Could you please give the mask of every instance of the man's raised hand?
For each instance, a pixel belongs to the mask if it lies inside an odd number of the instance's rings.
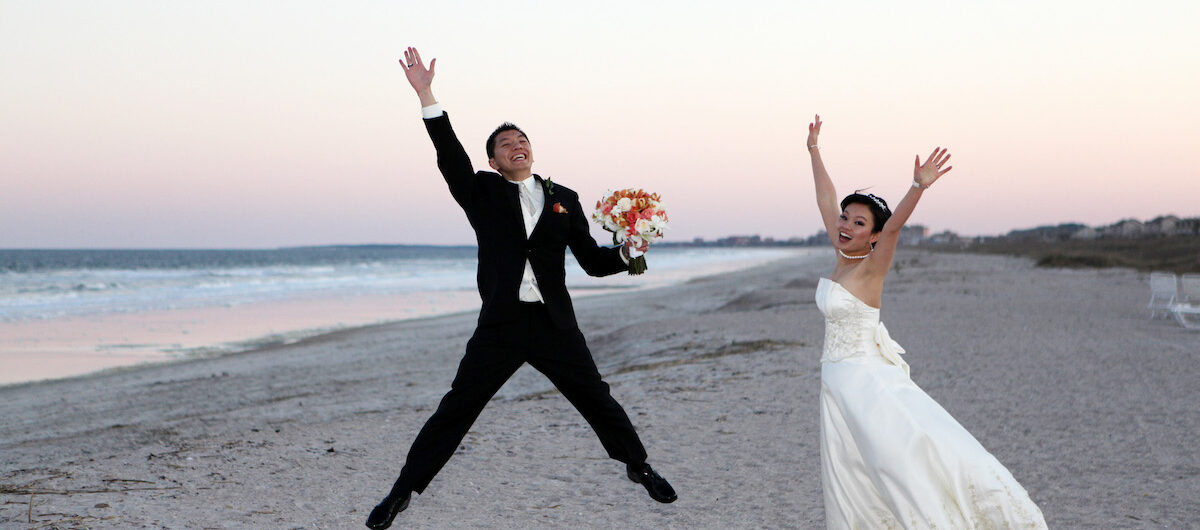
[[[416,48],[410,46],[404,53],[404,59],[400,63],[410,84],[420,97],[422,106],[427,106],[435,104],[436,100],[433,96],[431,86],[435,74],[436,58],[432,59],[427,69]]]

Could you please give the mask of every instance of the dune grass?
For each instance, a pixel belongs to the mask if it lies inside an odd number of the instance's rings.
[[[971,252],[1025,256],[1035,259],[1038,266],[1074,268],[1109,268],[1114,267],[1131,268],[1143,271],[1168,271],[1178,273],[1200,273],[1200,236],[1159,236],[1136,238],[1111,238],[1092,240],[1049,241],[1011,238],[996,238],[974,244],[964,250]]]

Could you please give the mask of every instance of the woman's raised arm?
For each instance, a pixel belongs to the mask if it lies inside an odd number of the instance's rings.
[[[806,144],[811,159],[817,204],[830,241],[836,243],[837,235],[836,225],[840,212],[836,190],[828,173],[825,168],[819,151],[818,140],[822,124],[819,115],[815,115],[813,122],[809,124],[809,132]]]
[[[917,155],[914,164],[913,183],[882,228],[880,236],[872,252],[872,259],[868,260],[869,272],[885,275],[890,265],[898,242],[900,231],[911,215],[925,190],[943,175],[951,170],[952,166],[941,167],[951,159],[947,149],[938,147],[934,149],[923,164]]]

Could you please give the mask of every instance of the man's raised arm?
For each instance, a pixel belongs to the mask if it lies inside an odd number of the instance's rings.
[[[419,96],[422,107],[428,107],[438,104],[433,94],[431,86],[435,74],[436,58],[432,59],[427,69],[415,47],[409,47],[404,53],[404,59],[401,63],[410,84]]]
[[[431,61],[427,69],[415,47],[408,47],[400,63],[410,84],[416,92],[422,104],[422,113],[426,127],[437,152],[437,161],[439,169],[446,181],[454,198],[462,207],[467,208],[477,181],[474,170],[467,154],[454,133],[447,116],[434,96],[431,87],[435,72],[436,58]]]

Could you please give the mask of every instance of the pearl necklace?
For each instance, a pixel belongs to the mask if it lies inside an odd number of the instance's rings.
[[[843,257],[847,259],[855,260],[864,259],[870,256],[870,251],[866,254],[859,256],[852,256],[847,254],[840,249],[837,249],[838,253]]]

